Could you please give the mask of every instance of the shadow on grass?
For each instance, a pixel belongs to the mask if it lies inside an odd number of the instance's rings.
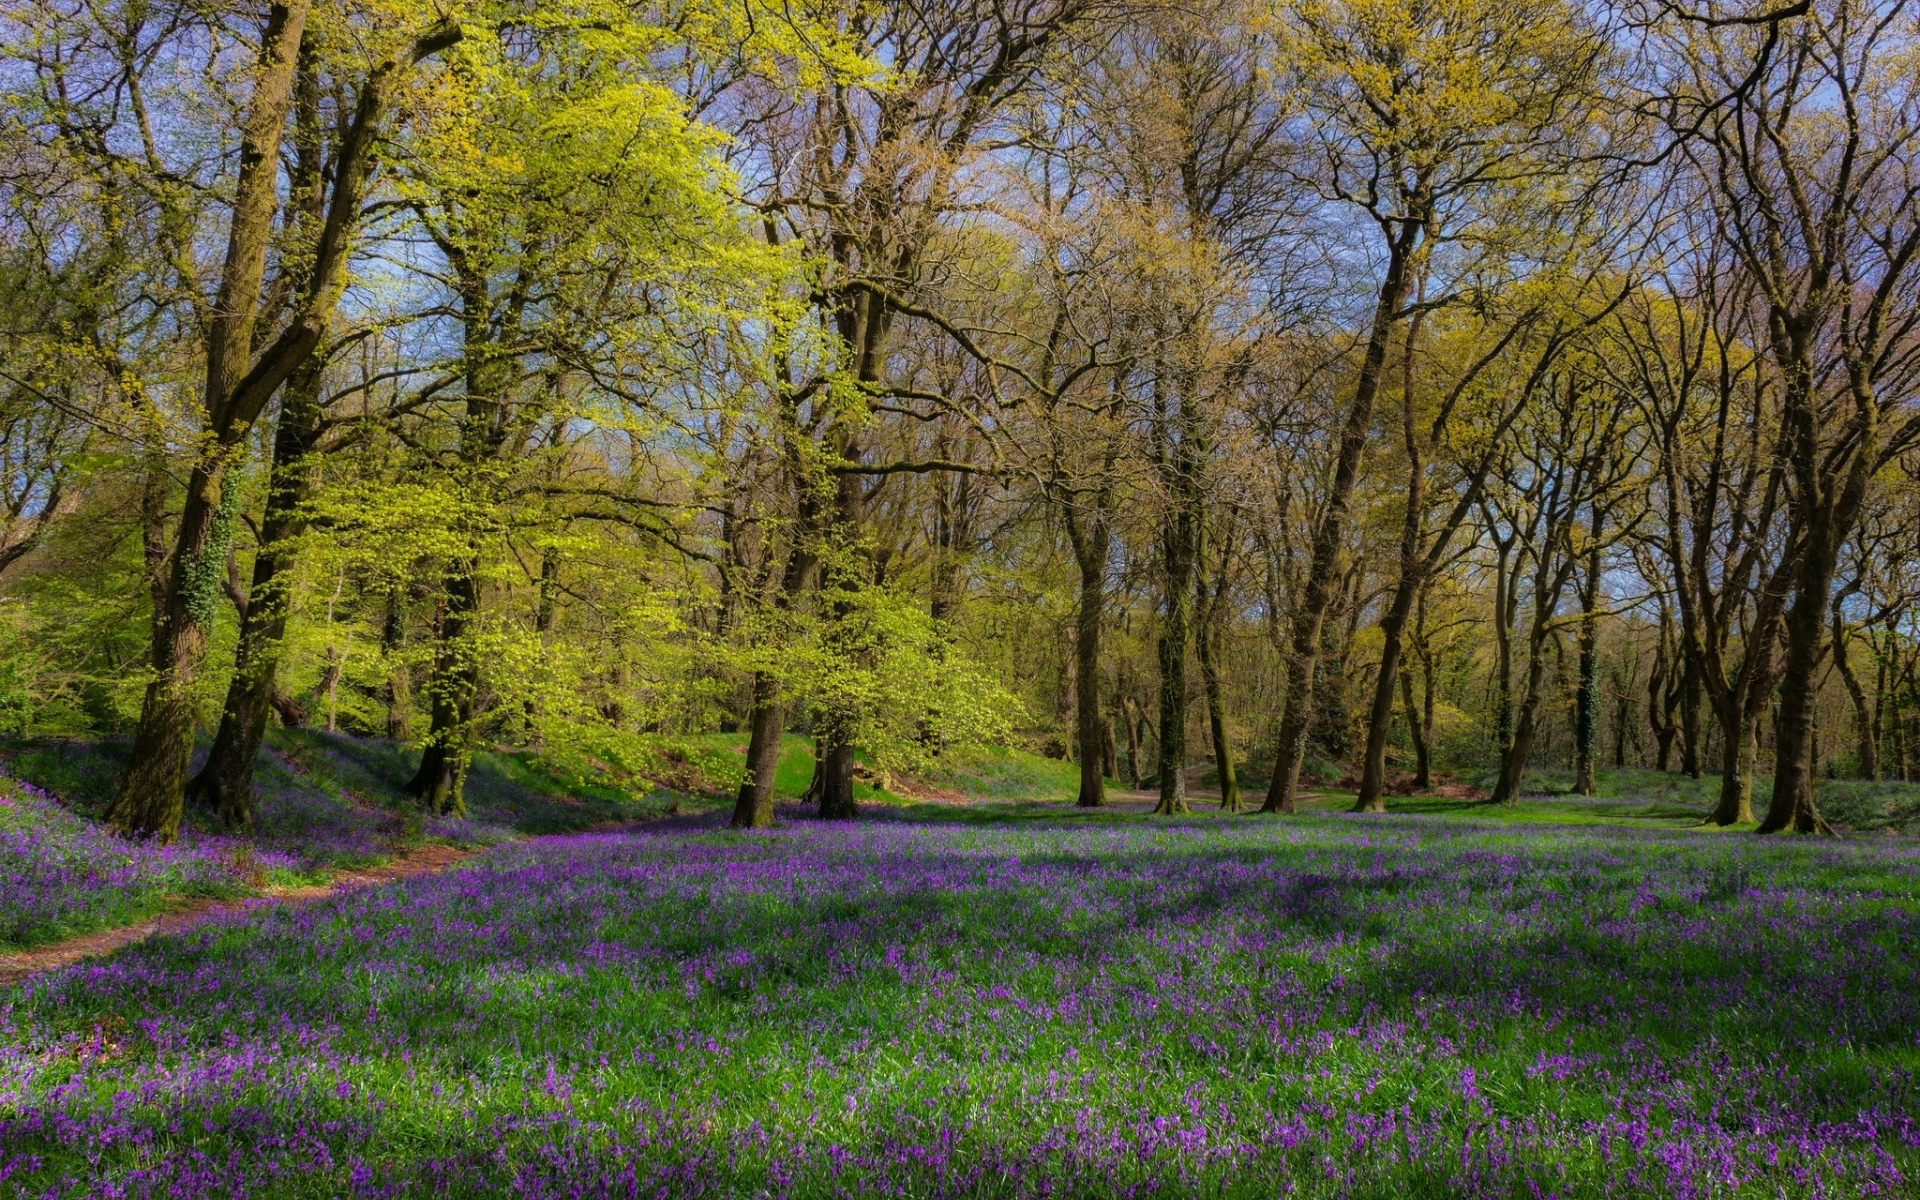
[[[1257,1107],[1305,1079],[1382,1080],[1381,1104],[1459,1105],[1450,1083],[1471,1062],[1506,1116],[1611,1112],[1624,1103],[1712,1108],[1729,1099],[1728,1123],[1781,1097],[1810,1126],[1910,1101],[1911,1074],[1900,1067],[1920,1018],[1911,948],[1920,942],[1915,861],[1862,843],[1707,839],[1648,829],[1576,827],[1550,835],[1413,811],[1383,818],[1245,822],[1049,812],[1057,832],[1029,822],[996,834],[969,821],[911,822],[909,814],[836,833],[786,807],[784,835],[718,833],[713,816],[678,818],[673,828],[505,850],[455,873],[124,953],[110,972],[56,977],[14,1009],[82,1033],[109,1018],[167,1032],[166,1053],[303,1069],[313,1056],[298,1039],[322,1029],[328,1067],[286,1082],[276,1107],[227,1110],[204,1093],[167,1090],[130,1120],[157,1128],[204,1119],[220,1144],[283,1145],[332,1119],[333,1063],[364,1072],[397,1115],[340,1094],[370,1145],[396,1133],[413,1154],[470,1152],[496,1116],[537,1138],[568,1099],[543,1100],[539,1082],[578,1074],[616,1099],[769,1096],[784,1083],[834,1091],[961,1072],[960,1053],[1034,1081],[1072,1055],[1164,1092]],[[26,1110],[22,1128],[57,1130],[52,1099]]]
[[[419,808],[402,790],[417,768],[420,751],[392,741],[316,729],[270,729],[255,772],[258,832],[284,841],[306,835],[324,839],[331,825],[377,825],[381,838],[407,840],[407,821]],[[471,824],[527,834],[563,833],[661,814],[680,798],[665,794],[638,804],[617,788],[560,780],[542,769],[538,754],[524,750],[485,749],[475,754],[464,792]],[[5,749],[5,769],[59,797],[76,813],[98,820],[112,800],[132,747],[125,739],[82,740],[60,739],[13,744]],[[189,807],[182,819],[214,833],[209,815]],[[203,739],[193,758],[197,770],[208,746]],[[359,858],[381,853],[376,838]]]

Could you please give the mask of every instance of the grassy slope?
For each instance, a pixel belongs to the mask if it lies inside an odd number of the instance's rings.
[[[574,832],[621,821],[727,806],[744,762],[746,738],[736,734],[627,738],[621,749],[672,784],[668,787],[589,755],[543,755],[523,749],[493,748],[477,753],[466,784],[466,819],[424,817],[402,791],[417,762],[417,752],[394,742],[317,731],[275,729],[263,749],[255,781],[259,790],[256,828],[246,837],[225,836],[196,811],[185,813],[182,843],[174,852],[130,851],[97,826],[125,767],[126,743],[59,740],[0,747],[0,777],[26,781],[57,798],[45,803],[20,797],[0,807],[0,947],[20,949],[143,919],[202,897],[258,895],[262,888],[320,882],[330,869],[366,866],[426,841],[472,846],[494,844],[514,837]],[[902,784],[902,792],[932,787],[1049,809],[1073,797],[1077,781],[1073,766],[1014,750],[993,750],[977,756],[939,780]],[[808,738],[786,737],[775,783],[778,797],[802,796],[815,766]],[[916,800],[859,782],[856,797],[866,804],[911,808]]]
[[[1012,748],[990,747],[955,762],[949,769],[928,779],[902,781],[895,792],[862,781],[855,784],[856,799],[869,803],[911,805],[921,791],[957,792],[975,800],[1001,800],[1045,803],[1074,800],[1079,785],[1076,765]],[[711,755],[708,787],[713,795],[728,795],[731,791],[728,772],[743,769],[747,740],[745,734],[705,734],[670,739],[681,747],[697,747]],[[811,739],[788,733],[784,738],[775,781],[775,796],[784,800],[803,796],[815,766]]]
[[[467,846],[489,845],[517,836],[574,831],[660,813],[672,800],[636,803],[627,790],[589,780],[562,782],[526,752],[485,752],[476,757],[467,788],[467,819],[425,817],[401,792],[418,755],[393,743],[306,730],[275,730],[259,761],[257,826],[246,836],[224,835],[197,811],[184,814],[181,842],[164,850],[114,839],[98,824],[125,766],[125,743],[61,741],[15,744],[0,757],[0,778],[24,781],[53,797],[42,801],[0,781],[0,949],[23,949],[144,919],[201,898],[257,896],[265,888],[323,882],[331,869],[368,866],[427,841]]]
[[[197,863],[146,872],[83,904],[59,905],[58,917],[30,913],[0,896],[0,941],[21,948],[150,916],[193,896],[254,894],[259,887],[314,882],[330,868],[365,865],[424,841],[483,846],[518,836],[562,833],[665,813],[726,807],[745,759],[745,735],[717,734],[629,739],[636,752],[674,785],[673,791],[589,758],[564,763],[529,751],[494,748],[477,754],[469,779],[467,820],[423,818],[402,792],[418,753],[392,742],[307,730],[273,730],[261,757],[261,826],[244,845],[260,851],[200,849]],[[1718,781],[1636,770],[1601,772],[1595,797],[1570,796],[1567,771],[1537,770],[1532,792],[1512,807],[1437,796],[1389,797],[1389,813],[1517,825],[1575,825],[1727,832],[1701,823]],[[993,748],[955,764],[937,778],[901,781],[892,792],[864,782],[855,785],[859,800],[927,820],[985,825],[1008,820],[1151,821],[1144,813],[1095,814],[1071,809],[1078,785],[1076,765],[1015,749]],[[1,829],[31,830],[57,854],[66,854],[84,888],[90,858],[100,858],[99,835],[89,827],[108,802],[124,762],[124,744],[50,742],[10,748],[0,760],[0,770],[56,794],[72,813],[50,821],[21,808],[2,814]],[[1920,828],[1920,784],[1822,781],[1822,806],[1838,826],[1859,832],[1910,832]],[[811,740],[791,733],[784,740],[774,791],[783,800],[802,796],[814,768]],[[1306,811],[1337,813],[1351,807],[1352,792],[1322,789],[1302,801]],[[1195,817],[1226,818],[1204,798],[1194,800]],[[233,858],[232,880],[209,862]],[[1768,802],[1768,780],[1756,785],[1756,805]],[[964,807],[941,802],[956,792],[973,801]]]

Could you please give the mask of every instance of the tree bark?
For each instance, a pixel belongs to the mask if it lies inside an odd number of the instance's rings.
[[[1832,833],[1816,804],[1812,759],[1816,673],[1819,663],[1835,556],[1824,530],[1818,530],[1802,544],[1802,559],[1795,583],[1795,597],[1786,617],[1787,648],[1785,668],[1781,678],[1779,715],[1776,725],[1774,792],[1758,832]]]
[[[293,542],[307,526],[300,509],[310,490],[312,468],[308,460],[322,427],[319,399],[321,364],[310,358],[285,386],[276,430],[267,499],[232,676],[220,724],[208,759],[187,787],[187,800],[209,806],[226,827],[246,827],[252,823],[253,773],[272,707],[282,644],[290,613],[292,572],[298,558]]]
[[[1191,580],[1197,555],[1197,498],[1189,496],[1178,506],[1162,536],[1162,562],[1164,586],[1164,615],[1159,647],[1160,671],[1159,750],[1159,797],[1154,812],[1163,816],[1188,812],[1185,785],[1187,694],[1186,661],[1190,634]],[[1184,460],[1191,448],[1184,438],[1176,453]],[[1183,476],[1195,469],[1195,464],[1184,463],[1175,470]]]
[[[1873,715],[1869,707],[1864,690],[1849,661],[1845,621],[1837,608],[1832,615],[1832,646],[1835,665],[1849,696],[1854,711],[1859,777],[1870,781],[1877,780],[1879,774]]]
[[[1385,759],[1397,678],[1401,673],[1402,637],[1425,577],[1422,529],[1425,518],[1425,466],[1415,414],[1413,358],[1421,322],[1418,314],[1409,322],[1402,359],[1402,434],[1407,457],[1407,492],[1403,514],[1398,574],[1392,599],[1379,625],[1384,640],[1369,715],[1360,782],[1353,811],[1384,813]],[[1413,715],[1410,703],[1408,709],[1410,722]]]
[[[1551,612],[1536,617],[1530,647],[1526,684],[1516,716],[1511,740],[1502,756],[1500,772],[1492,798],[1495,803],[1511,804],[1517,802],[1530,759],[1532,742],[1537,730],[1541,693],[1546,671],[1545,628]]]
[[[345,266],[373,146],[379,134],[389,94],[406,70],[461,39],[459,24],[444,20],[414,41],[405,55],[384,60],[364,81],[334,157],[331,198],[314,246],[303,295],[293,318],[263,353],[252,354],[253,330],[278,198],[279,152],[308,5],[306,0],[271,7],[256,61],[259,66],[241,140],[240,163],[221,281],[208,333],[202,448],[193,467],[174,544],[166,605],[156,620],[149,681],[129,768],[104,818],[113,829],[171,841],[178,831],[193,731],[191,685],[204,656],[235,495],[225,477],[259,414],[273,394],[313,354],[330,323],[346,285]]]
[[[1102,807],[1105,801],[1102,767],[1102,716],[1100,706],[1100,640],[1104,601],[1105,561],[1105,529],[1103,525],[1094,540],[1099,541],[1097,563],[1082,562],[1075,648],[1076,673],[1075,684],[1076,730],[1079,747],[1079,792],[1076,802],[1079,807]]]
[[[1579,651],[1575,722],[1575,794],[1590,796],[1594,794],[1600,706],[1597,643],[1597,617],[1600,581],[1600,556],[1596,529],[1596,543],[1589,556],[1586,581],[1581,593],[1582,608],[1579,626]]]
[[[1663,630],[1662,639],[1648,683],[1648,722],[1655,739],[1655,770],[1666,774],[1670,769],[1674,739],[1677,732],[1677,724],[1672,716],[1678,689],[1671,685],[1670,668],[1666,653],[1669,643]]]
[[[1218,660],[1218,630],[1202,628],[1196,638],[1209,721],[1216,771],[1222,795],[1221,806],[1224,811],[1239,812],[1243,808],[1234,757],[1226,730],[1222,681]]]
[[[1069,507],[1064,515],[1079,574],[1075,632],[1075,669],[1074,692],[1076,736],[1078,744],[1079,789],[1076,804],[1080,807],[1100,807],[1105,805],[1104,780],[1102,772],[1103,723],[1100,690],[1101,634],[1105,608],[1105,587],[1112,530],[1104,512],[1096,513],[1089,522]]]
[[[1629,691],[1621,683],[1621,678],[1618,674],[1614,675],[1616,696],[1613,736],[1613,763],[1616,770],[1625,769],[1627,765],[1629,740],[1633,730],[1634,718],[1633,702]]]
[[[1217,648],[1213,653],[1209,653],[1202,665],[1217,776],[1222,795],[1221,806],[1224,811],[1241,812],[1243,806],[1235,759],[1226,728],[1220,673],[1212,661],[1217,653]]]
[[[1532,743],[1538,731],[1547,656],[1545,652],[1549,639],[1555,637],[1554,622],[1564,590],[1576,565],[1571,557],[1556,566],[1552,563],[1546,547],[1562,542],[1567,532],[1564,527],[1556,528],[1557,518],[1548,513],[1544,521],[1542,547],[1536,555],[1530,596],[1532,611],[1527,639],[1528,657],[1526,680],[1509,742],[1502,755],[1500,772],[1492,798],[1494,803],[1516,803],[1530,763]]]
[[[1815,335],[1817,306],[1809,304],[1809,313],[1791,314],[1777,308],[1770,314],[1771,348],[1785,378],[1782,418],[1788,461],[1795,478],[1793,539],[1800,549],[1790,605],[1785,618],[1786,650],[1776,731],[1774,793],[1758,833],[1783,831],[1833,833],[1817,808],[1814,779],[1816,674],[1821,658],[1838,552],[1859,508],[1874,467],[1879,403],[1857,366],[1852,368],[1853,399],[1859,416],[1843,474],[1835,475],[1826,462],[1827,450],[1822,441],[1810,346]]]
[[[1130,790],[1137,792],[1142,788],[1141,756],[1142,752],[1139,727],[1131,710],[1130,702],[1123,701],[1122,715],[1127,734],[1128,744],[1128,778]]]
[[[778,679],[768,671],[755,672],[749,716],[748,774],[742,783],[729,826],[736,828],[768,828],[773,819],[773,792],[786,714]],[[793,543],[782,563],[773,605],[778,613],[788,613],[814,583],[819,560],[819,547],[815,545],[820,506],[813,489],[805,485],[806,457],[791,439],[787,445],[789,481],[799,494],[793,533]]]
[[[307,528],[301,509],[311,490],[313,467],[308,461],[324,428],[320,398],[324,363],[311,355],[296,368],[282,388],[269,471],[268,493],[249,590],[244,604],[235,664],[219,727],[207,760],[186,787],[186,800],[210,807],[224,826],[251,826],[254,770],[270,713],[274,711],[280,650],[290,612],[292,574],[298,558],[294,542]],[[317,54],[309,40],[300,47],[294,82],[295,162],[289,205],[291,217],[313,231],[324,221],[323,158]]]
[[[1278,732],[1274,770],[1263,812],[1295,813],[1298,778],[1310,724],[1313,689],[1325,617],[1333,601],[1334,564],[1345,538],[1352,493],[1372,426],[1372,417],[1391,334],[1410,293],[1414,254],[1425,220],[1403,220],[1389,240],[1389,255],[1353,400],[1347,414],[1326,506],[1315,526],[1306,586],[1293,618],[1292,641],[1284,708]]]
[[[1510,568],[1514,539],[1510,534],[1504,541],[1496,537],[1496,558],[1493,631],[1495,636],[1495,666],[1494,737],[1496,749],[1504,760],[1513,739],[1514,724],[1512,630],[1516,604],[1513,594],[1516,590]]]
[[[478,592],[473,563],[468,562],[447,579],[445,596],[441,600],[437,654],[430,691],[430,729],[417,772],[402,789],[429,812],[465,816],[463,785],[469,753],[466,740],[470,732],[473,696],[477,689],[477,672],[465,640],[478,609]]]
[[[1754,721],[1752,715],[1743,707],[1736,711],[1736,721],[1724,728],[1722,752],[1722,782],[1718,801],[1710,822],[1722,826],[1753,821],[1752,794],[1752,773],[1755,756]]]
[[[1416,771],[1413,787],[1416,792],[1425,792],[1431,789],[1430,768],[1430,752],[1421,712],[1416,706],[1411,669],[1403,667],[1399,673],[1401,685],[1403,711],[1408,724],[1416,761]]]
[[[749,713],[749,739],[747,753],[747,772],[737,793],[735,806],[729,823],[732,828],[769,828],[773,819],[773,788],[780,756],[784,717],[783,706],[779,703],[779,681],[768,672],[759,671],[753,677],[752,706]]]
[[[816,781],[818,788],[818,816],[823,819],[854,819],[858,814],[853,788],[854,748],[846,737],[830,737],[821,743],[822,753],[816,767]]]
[[[1681,649],[1682,661],[1679,702],[1679,726],[1681,757],[1681,772],[1697,780],[1702,774],[1701,684],[1699,662],[1683,645]]]
[[[213,596],[226,555],[233,503],[222,486],[255,414],[234,410],[234,393],[251,358],[253,333],[278,199],[279,146],[292,102],[295,67],[308,9],[307,0],[271,6],[256,59],[257,69],[240,142],[240,163],[220,284],[206,342],[206,369],[202,400],[209,440],[193,466],[171,557],[164,605],[156,609],[150,663],[153,674],[146,690],[129,768],[105,817],[118,831],[173,841],[179,826],[194,725],[191,692],[213,619]]]
[[[1207,707],[1215,770],[1221,792],[1221,808],[1230,812],[1241,812],[1242,800],[1234,756],[1227,733],[1220,657],[1223,648],[1225,595],[1228,583],[1226,554],[1222,555],[1216,578],[1210,579],[1209,565],[1204,548],[1196,555],[1195,590],[1197,626],[1194,639]],[[1230,548],[1231,533],[1222,541]]]

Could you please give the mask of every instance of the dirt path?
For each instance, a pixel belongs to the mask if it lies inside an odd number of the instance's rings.
[[[477,851],[427,844],[377,866],[335,872],[327,884],[302,887],[269,889],[261,896],[230,900],[190,900],[169,911],[129,925],[111,928],[18,952],[0,954],[0,987],[88,958],[103,955],[155,935],[186,932],[226,915],[281,905],[302,906],[312,904],[351,889],[375,885],[447,869],[473,856]]]

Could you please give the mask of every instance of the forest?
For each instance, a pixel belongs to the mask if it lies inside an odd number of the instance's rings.
[[[1920,2],[1890,0],[9,0],[0,13],[0,1101],[0,1185],[23,1195],[1836,1196],[1903,1194],[1920,1169],[1920,652]]]

